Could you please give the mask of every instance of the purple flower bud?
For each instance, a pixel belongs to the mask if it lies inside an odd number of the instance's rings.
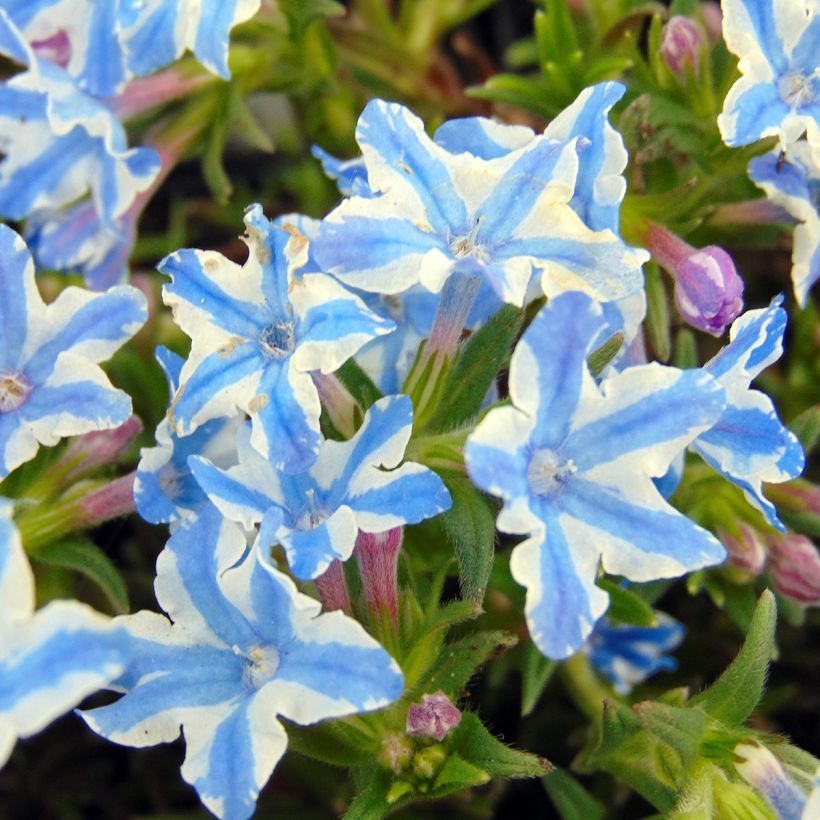
[[[369,607],[375,612],[387,612],[393,624],[398,622],[397,561],[404,531],[399,527],[380,533],[359,532],[354,552],[358,562],[365,596]]]
[[[318,593],[325,612],[340,610],[347,614],[352,616],[353,613],[346,581],[341,561],[334,560],[325,572],[314,581]]]
[[[461,712],[449,699],[443,691],[439,691],[431,695],[423,695],[421,704],[414,704],[409,707],[407,714],[406,731],[410,735],[428,738],[441,742],[453,729],[459,725],[461,718]]]
[[[730,256],[721,247],[711,246],[701,249],[695,248],[662,226],[650,222],[647,227],[646,240],[654,259],[675,278],[675,300],[679,311],[689,325],[719,337],[743,309],[743,298],[744,284],[737,272]]]
[[[136,416],[131,416],[125,423],[114,429],[91,432],[73,439],[62,457],[58,466],[63,465],[70,467],[60,483],[65,485],[103,465],[108,465],[123,455],[143,428],[141,420]]]
[[[755,743],[741,743],[734,748],[735,766],[741,777],[761,792],[779,818],[800,818],[807,798],[791,780],[774,754],[762,745]]]
[[[661,35],[660,48],[662,59],[672,72],[679,77],[684,77],[687,69],[692,70],[697,77],[700,67],[700,57],[705,41],[704,35],[699,25],[693,20],[684,16],[677,15],[670,18],[663,28]]]
[[[379,756],[379,762],[387,768],[391,769],[394,773],[398,774],[404,770],[410,762],[413,756],[413,747],[410,741],[403,735],[389,735],[383,739]]]
[[[94,490],[80,500],[78,507],[78,518],[76,524],[77,528],[86,528],[95,526],[111,519],[132,513],[135,509],[133,490],[136,473],[132,472]]]
[[[805,606],[820,606],[820,555],[812,541],[803,535],[789,534],[784,536],[774,536],[770,538],[768,546],[769,554],[769,574],[775,589],[783,595]]]
[[[741,524],[735,536],[724,530],[718,534],[728,553],[728,561],[730,565],[742,571],[749,576],[756,577],[761,573],[766,561],[766,550],[759,533],[754,529],[746,524]]]

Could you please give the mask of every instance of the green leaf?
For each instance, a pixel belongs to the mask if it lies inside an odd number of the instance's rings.
[[[309,727],[298,726],[289,722],[287,726],[288,742],[288,749],[314,759],[333,765],[347,768],[351,766],[368,762],[375,757],[377,749],[373,739],[354,727],[341,722],[332,722]]]
[[[442,472],[441,476],[450,491],[453,506],[442,515],[441,521],[446,534],[454,546],[459,568],[459,581],[463,597],[478,604],[482,603],[493,564],[495,536],[495,517],[493,508],[488,500],[466,477],[454,472]]]
[[[462,425],[476,416],[523,323],[524,312],[511,305],[505,305],[481,328],[472,335],[457,358],[447,377],[442,394],[443,398],[428,424],[429,430],[447,430]]]
[[[610,579],[602,578],[597,581],[597,585],[608,593],[610,598],[610,605],[607,614],[611,621],[643,627],[649,627],[657,625],[658,620],[655,612],[649,604],[630,589],[624,587]]]
[[[351,357],[334,374],[362,408],[363,412],[384,396],[361,367]]]
[[[680,707],[652,701],[646,701],[633,705],[633,711],[644,728],[673,748],[681,758],[687,767],[694,762],[701,750],[701,744],[707,720],[706,715],[699,709]]]
[[[464,712],[460,723],[452,736],[452,749],[467,761],[489,773],[493,777],[506,777],[515,778],[544,776],[554,767],[547,759],[527,752],[516,750],[506,745],[492,735],[477,716],[469,712]]]
[[[462,694],[464,688],[479,668],[494,656],[499,655],[516,644],[518,639],[511,633],[500,631],[474,633],[444,645],[431,669],[431,674],[415,686],[415,693],[408,693],[410,700],[442,689],[453,700],[457,700]]]
[[[485,771],[468,762],[456,754],[452,754],[447,759],[438,774],[433,784],[434,793],[457,791],[486,783],[490,779],[490,775]]]
[[[695,369],[698,365],[698,361],[697,340],[694,333],[688,328],[681,327],[676,334],[674,349],[673,362],[674,366],[684,369]]]
[[[780,516],[785,523],[792,529],[803,534],[814,537],[820,537],[820,515],[809,511],[780,510]]]
[[[599,347],[590,354],[587,360],[588,367],[593,377],[600,375],[603,371],[612,361],[622,347],[624,340],[624,333],[619,331],[611,337]]]
[[[701,706],[709,715],[730,727],[742,725],[756,707],[762,696],[769,664],[775,653],[775,631],[777,611],[774,595],[766,589],[760,597],[745,641],[738,655],[715,683],[692,699],[690,704]]]
[[[333,0],[278,0],[278,5],[287,17],[292,33],[298,35],[311,23],[315,20],[323,17],[342,16],[346,13],[342,4]]]
[[[557,667],[556,662],[543,656],[532,641],[528,641],[523,648],[521,708],[522,717],[529,715],[534,709]]]
[[[659,268],[653,264],[647,264],[645,268],[647,303],[646,328],[649,342],[657,358],[662,362],[668,362],[671,353],[670,318],[666,289]]]
[[[206,146],[202,159],[202,167],[204,178],[214,197],[219,204],[226,204],[233,190],[232,184],[225,170],[223,163],[223,154],[239,100],[237,89],[232,85],[226,85],[220,104],[214,107],[216,114],[206,136]]]
[[[820,439],[820,403],[809,408],[792,420],[789,426],[792,431],[799,439],[807,455],[812,452]]]
[[[43,546],[34,551],[31,556],[33,560],[45,565],[71,569],[84,575],[94,582],[106,596],[114,613],[123,614],[129,612],[129,601],[126,587],[116,567],[100,548],[89,539],[77,538]]]
[[[391,808],[387,798],[390,790],[392,778],[388,772],[376,766],[372,766],[359,770],[357,780],[363,784],[360,791],[351,803],[344,815],[344,820],[381,820],[387,815]]]
[[[559,814],[563,820],[602,820],[606,813],[606,807],[586,790],[576,779],[565,770],[556,768],[544,777],[541,781]]]

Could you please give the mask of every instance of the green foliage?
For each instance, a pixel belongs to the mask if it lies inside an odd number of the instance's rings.
[[[127,589],[117,568],[104,552],[88,538],[76,537],[71,539],[41,546],[31,556],[34,561],[45,566],[66,568],[79,573],[90,579],[104,594],[114,614],[126,614],[129,610],[129,601]]]
[[[577,820],[581,817],[585,820],[603,820],[606,813],[606,808],[598,799],[593,796],[571,775],[564,769],[556,768],[542,779],[542,783],[558,812],[563,820]]]
[[[523,647],[522,677],[521,688],[521,717],[529,716],[535,708],[558,666],[556,662],[543,656],[532,641],[527,641]]]
[[[617,623],[629,624],[641,627],[648,627],[657,625],[657,615],[651,606],[633,591],[610,579],[602,578],[597,581],[598,586],[607,592],[610,598],[610,605],[607,613],[610,620]]]

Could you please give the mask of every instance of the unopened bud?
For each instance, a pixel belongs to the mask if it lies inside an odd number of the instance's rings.
[[[404,530],[399,527],[380,533],[359,532],[354,552],[359,566],[364,591],[368,605],[374,612],[387,611],[393,623],[397,623],[398,617],[397,565]]]
[[[423,695],[421,704],[413,704],[408,708],[406,723],[406,730],[409,735],[429,738],[440,742],[461,722],[461,712],[449,699],[445,693],[441,690],[431,695]]]
[[[804,479],[798,479],[776,486],[776,493],[771,494],[778,507],[788,510],[799,512],[807,512],[820,515],[820,487]]]
[[[722,11],[719,3],[712,0],[707,0],[700,5],[700,11],[706,30],[707,36],[712,43],[716,43],[722,39]]]
[[[340,610],[349,615],[353,614],[346,581],[341,561],[334,560],[325,572],[314,581],[318,593],[325,612]]]
[[[807,798],[786,774],[777,758],[765,747],[756,743],[742,743],[734,748],[735,767],[741,777],[761,792],[777,816],[783,818],[800,818]]]
[[[720,530],[719,536],[728,553],[728,564],[751,577],[757,577],[762,571],[766,561],[766,550],[759,533],[753,528],[746,524],[741,524],[736,535],[732,535],[728,531]]]
[[[432,780],[438,773],[447,757],[445,750],[439,746],[431,746],[419,752],[413,760],[413,772],[418,778],[426,780]]]
[[[132,513],[135,509],[133,489],[136,473],[132,472],[113,481],[91,492],[79,501],[77,528],[83,528],[95,526],[111,519]]]
[[[700,67],[701,54],[705,41],[705,37],[699,25],[693,20],[685,16],[677,15],[670,18],[664,26],[661,34],[660,47],[661,57],[670,70],[679,77],[684,77],[687,70],[691,70],[697,77]]]
[[[743,298],[744,284],[737,272],[731,257],[721,247],[711,246],[701,249],[695,248],[662,226],[650,222],[647,227],[646,238],[649,249],[656,261],[669,272],[675,281],[675,299],[679,312],[689,324],[714,336],[720,336],[743,309]]]
[[[131,416],[125,423],[114,429],[90,432],[73,439],[59,462],[71,467],[63,478],[61,483],[66,484],[93,471],[98,467],[110,464],[123,455],[143,428],[141,420],[136,416]]]
[[[389,735],[383,739],[378,759],[381,764],[386,768],[391,769],[394,773],[398,774],[407,768],[413,756],[413,746],[406,736],[400,735]]]
[[[769,560],[769,574],[775,589],[783,595],[805,606],[820,606],[820,555],[812,541],[803,535],[790,534],[783,536],[772,536],[768,542]]]

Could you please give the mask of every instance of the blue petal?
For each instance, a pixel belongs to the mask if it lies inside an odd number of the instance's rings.
[[[730,146],[748,145],[762,138],[764,134],[778,128],[790,112],[789,106],[781,99],[776,85],[768,82],[760,82],[752,85],[734,101],[734,108],[728,113],[735,117],[734,132],[730,138],[723,140]]]
[[[503,124],[481,117],[467,117],[446,121],[435,131],[434,142],[453,154],[468,153],[481,159],[490,160],[505,156],[512,151],[522,147],[536,137],[530,128],[522,126],[512,126]]]
[[[34,273],[30,255],[23,240],[8,226],[0,225],[0,326],[3,330],[0,334],[0,367],[14,368],[18,365],[28,331],[28,317],[32,300],[39,300],[34,283]]]
[[[352,196],[369,197],[373,195],[367,179],[367,171],[364,161],[361,157],[349,160],[340,160],[330,154],[317,145],[312,145],[311,150],[312,155],[321,162],[324,173],[336,182],[340,192],[345,195]]]
[[[76,381],[53,386],[46,385],[36,388],[19,412],[21,419],[29,423],[50,419],[59,420],[62,426],[70,416],[71,422],[86,421],[91,424],[84,426],[86,430],[111,428],[123,423],[128,419],[132,411],[131,399],[128,395],[107,385],[102,385],[92,381]],[[71,435],[66,431],[63,435]]]

